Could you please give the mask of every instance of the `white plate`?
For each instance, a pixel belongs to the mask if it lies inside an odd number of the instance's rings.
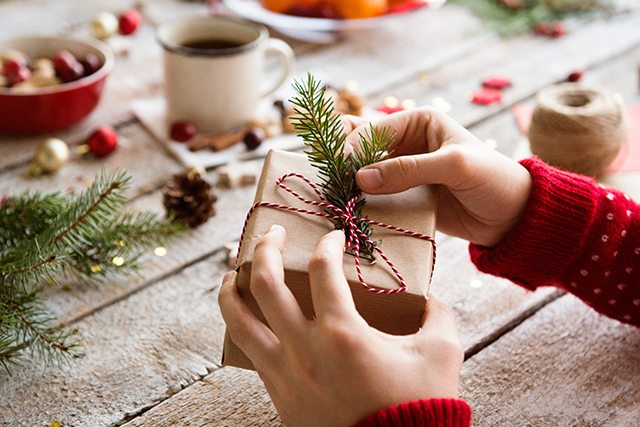
[[[413,12],[427,8],[437,8],[443,5],[447,0],[438,0],[424,1],[424,4],[403,12],[392,13],[373,18],[357,19],[341,19],[315,18],[295,16],[272,12],[264,8],[258,0],[220,0],[228,10],[244,18],[270,26],[289,35],[306,39],[313,39],[312,41],[334,40],[337,35],[377,28],[388,21]],[[314,32],[318,37],[313,37]]]

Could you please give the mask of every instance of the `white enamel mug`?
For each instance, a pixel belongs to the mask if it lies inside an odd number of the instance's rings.
[[[229,130],[242,125],[252,118],[261,99],[277,90],[289,77],[294,68],[294,54],[291,48],[281,40],[270,38],[266,27],[233,17],[197,17],[161,26],[157,31],[157,38],[164,49],[165,90],[168,122],[189,121],[195,124],[201,131],[220,131]],[[281,58],[282,69],[278,78],[268,84],[265,80],[264,64],[266,55],[271,52],[278,54]],[[187,47],[202,40],[223,40],[233,41],[234,46],[209,48]]]

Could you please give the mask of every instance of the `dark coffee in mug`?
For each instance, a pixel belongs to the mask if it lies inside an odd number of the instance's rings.
[[[240,41],[231,39],[215,38],[207,38],[203,39],[199,39],[191,40],[181,43],[186,48],[206,50],[213,49],[221,49],[236,48],[241,46],[246,43]]]

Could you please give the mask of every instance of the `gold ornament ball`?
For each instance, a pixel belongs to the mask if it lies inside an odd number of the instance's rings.
[[[66,143],[60,139],[50,138],[38,147],[33,160],[29,167],[30,174],[51,173],[59,170],[70,160],[70,152]]]

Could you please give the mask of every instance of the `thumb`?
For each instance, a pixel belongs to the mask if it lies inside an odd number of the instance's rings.
[[[431,153],[402,156],[389,159],[370,165],[359,170],[356,175],[357,184],[365,193],[374,194],[384,194],[397,193],[419,185],[428,184],[447,184],[454,176],[456,156],[449,150],[441,149]]]

